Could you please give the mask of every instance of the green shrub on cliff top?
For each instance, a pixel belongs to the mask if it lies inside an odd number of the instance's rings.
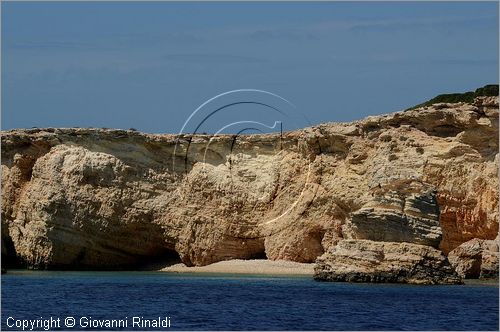
[[[453,103],[464,102],[469,103],[473,102],[474,98],[480,96],[499,96],[499,84],[492,84],[476,89],[473,93],[473,91],[462,93],[442,94],[435,97],[430,100],[412,107],[407,110],[409,110],[421,107],[428,106],[438,103]]]
[[[475,91],[475,95],[478,96],[498,96],[499,94],[499,85],[485,85],[484,87],[480,88],[479,88]]]

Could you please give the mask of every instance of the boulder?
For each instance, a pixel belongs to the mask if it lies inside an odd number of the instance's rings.
[[[462,244],[449,253],[448,258],[451,264],[462,278],[468,279],[475,278],[498,278],[499,272],[499,267],[498,238],[495,240],[484,240],[475,238]]]
[[[367,240],[342,240],[331,250],[320,257],[316,262],[314,278],[317,280],[328,281],[392,283],[429,284],[461,284],[461,279],[455,272],[442,252],[429,246],[407,243],[385,242],[378,242]]]

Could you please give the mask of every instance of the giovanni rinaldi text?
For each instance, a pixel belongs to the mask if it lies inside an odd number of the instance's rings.
[[[169,316],[150,318],[145,318],[141,316],[127,317],[120,319],[99,319],[85,316],[79,317],[73,317],[69,316],[64,318],[55,317],[44,318],[42,317],[34,319],[17,319],[13,317],[8,317],[6,320],[7,327],[25,331],[58,329],[65,328],[99,328],[103,329],[110,328],[139,328],[143,329],[150,328],[159,328],[163,329],[171,327],[171,321]]]

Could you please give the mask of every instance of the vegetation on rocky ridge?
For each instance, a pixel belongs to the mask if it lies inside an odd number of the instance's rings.
[[[469,91],[464,93],[459,93],[441,94],[423,103],[414,106],[406,110],[411,110],[416,108],[428,106],[438,103],[456,103],[461,102],[472,103],[476,97],[485,96],[499,96],[499,84],[489,84],[491,85],[486,85],[473,91]]]

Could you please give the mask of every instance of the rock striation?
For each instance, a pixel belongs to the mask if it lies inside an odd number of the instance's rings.
[[[343,233],[347,238],[358,239],[366,239],[375,241],[400,242],[406,242],[437,247],[442,237],[442,232],[439,221],[439,210],[435,188],[415,181],[396,181],[374,190],[374,198],[369,201],[358,210],[352,213],[345,223]]]
[[[230,259],[269,259],[310,263],[322,256],[319,265],[337,272],[328,261],[348,262],[337,254],[361,246],[390,258],[380,260],[375,271],[383,270],[394,261],[391,255],[403,251],[412,257],[396,268],[406,282],[421,282],[427,272],[433,282],[455,280],[439,251],[446,255],[471,239],[494,240],[498,234],[498,97],[481,97],[470,103],[441,103],[387,115],[375,116],[351,123],[328,123],[278,135],[272,134],[232,136],[144,134],[128,130],[56,128],[1,131],[2,195],[2,262],[34,268],[113,269],[143,267],[155,262],[165,264],[175,262],[199,266]],[[334,279],[318,268],[318,278]],[[362,256],[352,264],[366,265]],[[416,275],[408,272],[413,265],[418,270]],[[442,272],[430,273],[434,266]]]
[[[366,282],[382,283],[380,282],[423,284],[461,284],[461,279],[456,273],[442,252],[429,246],[409,243],[388,242],[364,240],[341,240],[338,245],[322,256],[317,261],[314,278],[318,280],[327,281]]]

